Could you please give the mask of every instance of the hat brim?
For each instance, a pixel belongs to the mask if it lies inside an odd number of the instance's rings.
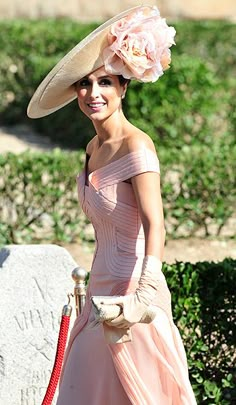
[[[40,118],[48,115],[58,110],[71,102],[77,97],[74,84],[83,77],[98,69],[104,64],[101,56],[101,52],[108,44],[107,39],[110,28],[112,24],[125,17],[134,10],[140,8],[139,6],[127,10],[110,19],[93,31],[62,58],[57,64],[47,75],[38,87],[31,99],[27,109],[27,115],[31,118]]]

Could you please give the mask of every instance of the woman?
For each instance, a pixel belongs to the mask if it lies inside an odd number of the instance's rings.
[[[77,319],[72,330],[65,358],[57,405],[124,405],[128,404],[189,405],[196,403],[189,381],[186,358],[181,338],[172,318],[170,294],[161,270],[165,235],[160,186],[160,175],[159,164],[154,145],[149,136],[131,124],[123,114],[122,104],[130,79],[136,79],[145,82],[157,80],[170,65],[170,47],[174,42],[174,29],[166,24],[155,7],[139,7],[127,11],[108,21],[79,44],[53,69],[39,87],[32,99],[28,109],[28,115],[34,118],[52,113],[77,97],[80,109],[93,123],[96,134],[87,146],[85,168],[78,177],[78,193],[81,206],[94,226],[96,239],[96,249],[91,270],[86,302],[83,312]],[[109,312],[118,308],[118,314],[101,319],[101,308]]]

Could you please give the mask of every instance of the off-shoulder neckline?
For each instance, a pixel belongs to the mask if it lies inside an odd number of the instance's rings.
[[[88,172],[88,162],[90,157],[87,153],[86,156],[86,162],[85,167],[86,177],[89,179],[91,176],[99,171],[101,171],[110,167],[110,166],[115,164],[119,162],[119,163],[132,155],[139,154],[145,152],[150,153],[157,158],[157,155],[152,150],[147,148],[142,148],[144,149],[139,149],[136,151],[132,151],[127,153],[119,158],[112,161],[108,163],[101,167],[94,170],[89,173]]]
[[[90,155],[86,154],[86,159],[84,168],[82,172],[78,173],[77,178],[79,178],[82,174],[84,179],[84,184],[87,188],[88,187],[93,184],[92,183],[92,177],[95,176],[103,177],[103,175],[106,177],[107,170],[110,175],[110,171],[112,167],[117,165],[118,163],[121,164],[127,160],[127,159],[134,158],[134,157],[144,153],[150,153],[151,156],[152,154],[152,158],[154,158],[158,160],[158,158],[155,152],[150,149],[146,148],[141,148],[143,149],[137,149],[139,150],[129,152],[119,158],[112,161],[103,166],[92,171],[88,174],[87,169],[88,171],[88,164],[89,156]],[[99,175],[100,172],[105,174]]]

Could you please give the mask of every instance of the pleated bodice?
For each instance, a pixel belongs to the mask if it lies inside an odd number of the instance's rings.
[[[96,257],[102,254],[105,259],[106,270],[117,277],[124,278],[135,277],[140,277],[140,274],[145,247],[144,233],[133,190],[132,185],[125,181],[136,175],[149,171],[156,172],[160,172],[158,158],[151,150],[143,149],[135,152],[131,152],[117,160],[112,162],[101,168],[90,173],[86,180],[86,169],[77,177],[79,201],[83,210],[92,223],[95,231],[96,245],[96,251],[92,271],[96,271]]]

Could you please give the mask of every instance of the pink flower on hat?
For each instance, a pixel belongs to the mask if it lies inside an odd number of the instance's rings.
[[[168,69],[171,59],[171,53],[169,48],[174,44],[175,29],[168,26],[165,19],[160,17],[160,13],[156,7],[142,7],[142,8],[128,16],[113,24],[108,35],[108,40],[109,46],[103,50],[103,57],[105,69],[109,74],[120,75],[128,79],[136,79],[143,82],[155,82],[163,74],[164,70]]]

